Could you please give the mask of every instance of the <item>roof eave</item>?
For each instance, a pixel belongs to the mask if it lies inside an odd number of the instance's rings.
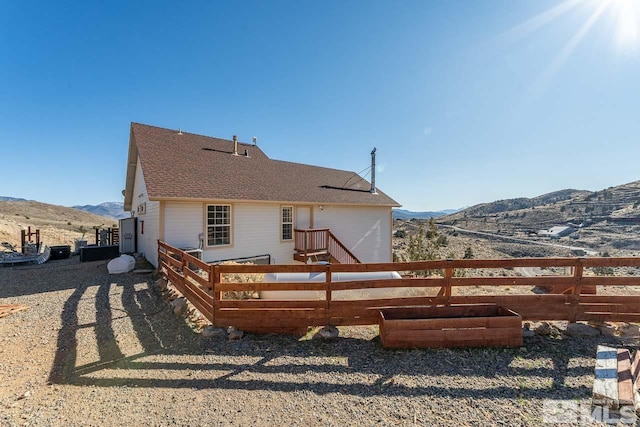
[[[132,207],[133,193],[138,156],[138,152],[133,131],[133,123],[131,124],[130,137],[129,143],[126,178],[125,188],[124,211],[131,211]]]
[[[244,203],[275,204],[313,205],[322,205],[351,206],[382,207],[386,207],[390,208],[397,207],[402,207],[402,205],[396,202],[387,204],[348,203],[341,202],[319,201],[303,201],[281,200],[269,200],[247,199],[240,199],[218,198],[214,197],[208,198],[170,197],[164,196],[160,196],[149,194],[149,201],[189,202],[207,202]]]

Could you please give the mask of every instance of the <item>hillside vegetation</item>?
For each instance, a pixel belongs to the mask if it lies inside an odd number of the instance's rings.
[[[91,244],[95,241],[94,227],[112,227],[118,224],[116,220],[96,215],[71,208],[32,201],[0,201],[0,241],[19,246],[20,242],[20,230],[31,226],[32,230],[40,229],[41,241],[50,246],[55,245],[73,245],[74,240],[84,236]]]
[[[529,199],[523,198],[504,200],[473,206],[457,213],[437,218],[437,223],[455,226],[465,229],[519,237],[533,238],[537,231],[555,226],[570,225],[579,231],[563,240],[574,242],[569,244],[588,247],[600,250],[619,249],[640,250],[640,180],[594,192],[575,190],[564,190]]]

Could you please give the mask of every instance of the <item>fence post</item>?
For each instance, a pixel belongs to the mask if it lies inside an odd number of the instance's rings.
[[[331,313],[331,309],[332,293],[331,289],[332,279],[331,265],[330,264],[326,266],[325,274],[326,288],[326,302],[327,318],[329,325],[332,317]]]
[[[188,267],[188,263],[184,255],[184,251],[182,254],[181,252],[181,273],[185,279],[186,281],[186,274],[185,272]]]
[[[215,274],[214,276],[215,265],[207,264],[208,284],[209,288],[212,292],[211,301],[211,318],[209,319],[214,326],[215,324],[215,316],[216,318],[215,309],[215,295],[214,291],[215,281]]]
[[[213,265],[213,274],[211,275],[212,279],[213,303],[214,307],[214,319],[215,317],[215,310],[219,307],[219,303],[221,300],[221,291],[215,291],[215,285],[222,282],[222,277],[220,271],[220,267],[217,265]]]
[[[574,286],[572,294],[572,300],[571,302],[572,306],[571,317],[570,321],[575,322],[577,318],[578,310],[580,302],[580,296],[582,289],[582,285],[581,283],[583,275],[583,258],[576,258],[576,265],[574,268]]]
[[[583,258],[577,258],[576,261],[576,265],[574,271],[574,290],[573,294],[581,295],[581,281],[583,274]]]
[[[449,267],[448,267],[446,268],[445,269],[445,282],[446,280],[445,287],[445,305],[449,306],[450,304],[450,300],[452,292],[451,291],[451,280],[453,276],[453,268]]]

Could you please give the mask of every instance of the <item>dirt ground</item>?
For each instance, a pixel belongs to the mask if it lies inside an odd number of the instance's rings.
[[[388,350],[381,347],[376,327],[340,328],[340,337],[331,341],[278,335],[247,335],[240,341],[229,341],[223,336],[205,339],[174,313],[150,285],[149,276],[136,274],[108,275],[105,261],[80,263],[76,257],[35,266],[0,267],[0,304],[25,304],[29,309],[0,319],[0,425],[60,426],[271,425],[355,425],[447,426],[452,425],[544,425],[551,400],[588,405],[593,381],[594,358],[597,344],[637,346],[613,336],[580,339],[562,336],[536,336],[525,338],[525,346],[516,349]]]

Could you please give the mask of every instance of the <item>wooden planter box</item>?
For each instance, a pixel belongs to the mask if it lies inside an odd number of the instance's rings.
[[[384,347],[393,348],[439,348],[462,347],[519,347],[523,345],[522,326],[522,319],[520,315],[508,309],[495,305],[468,305],[403,307],[381,309],[379,322],[381,342]]]

